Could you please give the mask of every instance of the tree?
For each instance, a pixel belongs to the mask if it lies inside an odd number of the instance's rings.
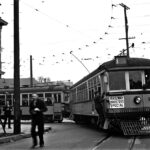
[[[38,81],[41,83],[46,83],[51,81],[49,77],[43,78],[45,77],[41,76],[39,78],[38,76]]]
[[[38,77],[38,80],[41,84],[44,80],[44,77],[43,76],[39,76],[41,77]]]

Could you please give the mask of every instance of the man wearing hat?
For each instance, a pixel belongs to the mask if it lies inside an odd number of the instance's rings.
[[[38,127],[38,129],[39,143],[40,147],[43,147],[44,145],[44,140],[43,136],[44,132],[44,117],[43,112],[47,111],[47,108],[43,100],[40,99],[37,94],[33,94],[32,97],[33,98],[30,104],[29,111],[31,115],[32,119],[31,128],[31,133],[33,141],[33,145],[32,147],[33,149],[36,145],[37,147],[37,138],[36,127]]]

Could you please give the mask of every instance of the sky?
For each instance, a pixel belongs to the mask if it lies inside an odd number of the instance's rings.
[[[72,81],[74,83],[76,82],[96,69],[100,65],[106,61],[113,59],[117,55],[124,49],[126,49],[126,41],[121,39],[125,38],[124,8],[120,4],[122,3],[131,8],[127,10],[128,23],[129,27],[129,46],[134,43],[134,48],[130,48],[130,57],[137,57],[150,58],[149,50],[150,46],[150,10],[149,12],[150,4],[149,0],[74,0],[19,0],[20,9],[19,14],[20,20],[19,24],[20,28],[20,78],[26,78],[30,77],[30,57],[32,54],[33,73],[33,77],[37,79],[40,77],[49,78],[53,81],[68,80]],[[2,49],[1,53],[2,57],[2,69],[5,73],[1,78],[13,78],[14,70],[14,57],[13,40],[14,36],[13,25],[13,0],[0,0],[0,17],[4,20],[8,22],[8,25],[2,28]]]

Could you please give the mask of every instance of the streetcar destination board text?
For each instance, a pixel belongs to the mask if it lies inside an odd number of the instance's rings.
[[[124,96],[111,96],[110,98],[109,96],[110,108],[124,108]]]

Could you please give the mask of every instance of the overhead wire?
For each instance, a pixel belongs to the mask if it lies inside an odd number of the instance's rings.
[[[21,2],[33,10],[43,15],[44,16],[48,17],[49,19],[55,21],[53,22],[57,22],[57,23],[62,25],[66,28],[70,29],[79,33],[82,35],[83,35],[90,38],[91,37],[84,32],[79,30],[80,29],[75,29],[72,25],[65,23],[62,21],[58,19],[53,17],[46,13],[40,10],[40,9],[33,6],[23,1]]]
[[[107,30],[102,34],[104,35],[100,34],[100,35],[97,39],[96,37],[94,41],[93,38],[90,43],[86,43],[82,45],[78,46],[76,47],[78,48],[72,48],[72,51],[78,51],[76,50],[80,51],[88,48],[93,46],[93,45],[97,44],[101,41],[108,40],[109,37],[111,41],[110,35],[111,36],[114,34],[116,35],[115,32],[113,33],[108,32],[111,30],[112,32],[114,29],[114,27],[112,23],[113,22],[118,20],[119,22],[119,18],[118,18],[112,14],[111,18],[110,19],[110,23],[108,25]],[[67,24],[45,13],[39,9],[23,1],[20,1],[23,3],[27,6],[34,10],[36,12],[40,13],[45,16],[59,24],[64,26],[66,28],[76,31],[81,34],[85,36],[88,36],[85,33],[79,30],[74,30],[74,27],[69,24]],[[112,0],[111,0],[112,6],[112,13],[114,10],[115,7],[117,9],[118,4],[114,4]],[[141,45],[149,44],[147,40],[147,42],[142,40]],[[110,48],[108,49],[106,48],[107,52],[108,50],[108,55],[110,56],[109,50],[110,50]],[[83,58],[83,60],[90,60],[92,59]],[[146,14],[148,15],[144,17],[149,17],[150,15]],[[116,38],[112,37],[112,40],[116,40],[114,39]],[[96,58],[99,58],[99,56],[96,56]],[[46,58],[47,60],[47,56],[45,59],[44,57],[44,62]],[[56,64],[58,64],[58,61],[56,61]],[[54,57],[57,57],[55,56],[54,55],[53,53],[53,56]],[[63,61],[61,62],[64,62],[64,59],[62,59]],[[64,52],[65,53],[61,55],[67,54]],[[143,25],[143,26],[147,26],[145,25],[147,24]],[[143,4],[145,3],[142,4],[144,5],[147,3]],[[143,18],[142,15],[141,18]],[[137,27],[136,24],[135,26]],[[146,33],[145,31],[144,33]],[[61,53],[63,52],[61,52],[59,52]],[[72,62],[71,60],[70,62]],[[129,25],[130,27],[130,24]],[[121,26],[120,27],[121,29]]]
[[[52,17],[45,13],[44,13],[39,9],[35,8],[35,7],[24,2],[23,3],[32,9],[33,9],[38,12],[44,15],[57,22],[58,23],[59,23],[67,27],[72,28],[70,25],[66,25],[66,24]],[[87,47],[91,46],[91,44],[89,45],[90,44],[85,44],[85,47]],[[93,44],[95,44],[99,41],[93,41],[92,45]],[[82,47],[83,48],[80,47],[77,49],[80,50],[84,48]],[[108,25],[108,28],[111,28],[111,25]],[[116,6],[112,4],[112,7]],[[104,35],[106,35],[107,32],[106,31]],[[113,19],[112,17],[111,20]],[[102,39],[101,37],[100,40]],[[80,32],[81,34],[81,31]]]

